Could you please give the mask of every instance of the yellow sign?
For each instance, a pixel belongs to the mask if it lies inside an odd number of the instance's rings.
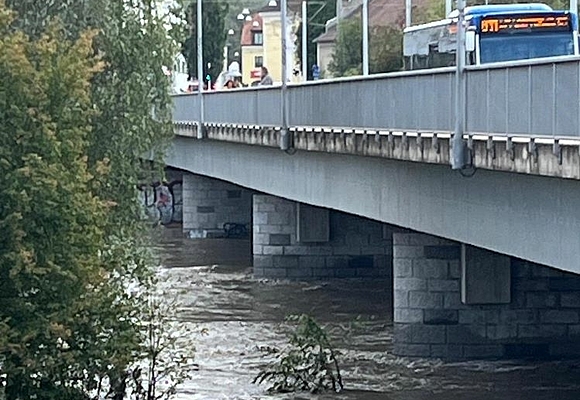
[[[564,15],[560,16],[537,16],[529,17],[507,18],[485,18],[481,20],[480,29],[482,33],[497,33],[506,30],[522,30],[563,29],[569,29],[570,25],[570,20],[569,15]]]

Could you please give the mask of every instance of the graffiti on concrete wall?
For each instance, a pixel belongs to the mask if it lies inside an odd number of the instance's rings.
[[[175,180],[170,182],[158,182],[148,185],[142,185],[139,187],[140,193],[140,202],[144,207],[146,215],[152,219],[166,225],[173,222],[182,223],[182,180]]]

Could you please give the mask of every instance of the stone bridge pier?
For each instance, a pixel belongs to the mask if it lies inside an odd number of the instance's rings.
[[[220,237],[224,235],[224,224],[238,224],[246,227],[249,236],[251,233],[252,211],[252,191],[233,184],[216,179],[184,172],[182,180],[183,222],[183,231],[193,238]]]
[[[301,279],[334,278],[390,278],[392,274],[392,228],[384,224],[353,215],[298,203],[273,196],[254,194],[253,199],[253,239],[254,273],[255,277]]]
[[[395,232],[393,236],[394,298],[394,351],[397,355],[454,359],[543,357],[580,357],[580,276],[475,248],[424,234]]]

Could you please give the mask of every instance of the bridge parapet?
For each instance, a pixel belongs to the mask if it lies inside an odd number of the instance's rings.
[[[345,78],[288,86],[288,119],[294,149],[381,157],[438,164],[448,164],[450,143],[454,121],[454,68],[373,75],[369,77]],[[580,62],[579,58],[559,57],[548,59],[504,63],[483,67],[469,67],[466,72],[467,99],[465,139],[470,150],[471,165],[476,168],[580,179]],[[204,134],[206,138],[247,144],[278,147],[282,119],[280,86],[209,93],[205,96]],[[199,95],[181,95],[174,97],[176,134],[189,136],[196,132],[200,118]]]
[[[345,127],[351,129],[377,129],[403,131],[449,132],[454,128],[454,91],[455,69],[450,68],[373,75],[369,77],[343,78],[288,86],[288,126]],[[466,132],[524,136],[557,137],[580,137],[580,62],[579,58],[560,57],[505,63],[484,67],[469,67],[466,72],[467,99],[466,104]],[[205,107],[204,121],[210,123],[281,126],[281,87],[243,89],[208,93],[204,95]],[[199,121],[199,95],[175,95],[175,121]]]

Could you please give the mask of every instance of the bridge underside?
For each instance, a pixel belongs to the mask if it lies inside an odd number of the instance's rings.
[[[192,138],[176,137],[167,156],[167,165],[191,172],[224,180],[251,189],[307,204],[334,209],[475,246],[575,273],[580,273],[580,264],[577,259],[580,247],[580,215],[576,209],[580,201],[580,189],[575,181],[553,178],[479,170],[472,178],[466,178],[444,166],[365,157],[299,151],[290,156],[274,148],[236,144],[210,140],[201,141]]]

